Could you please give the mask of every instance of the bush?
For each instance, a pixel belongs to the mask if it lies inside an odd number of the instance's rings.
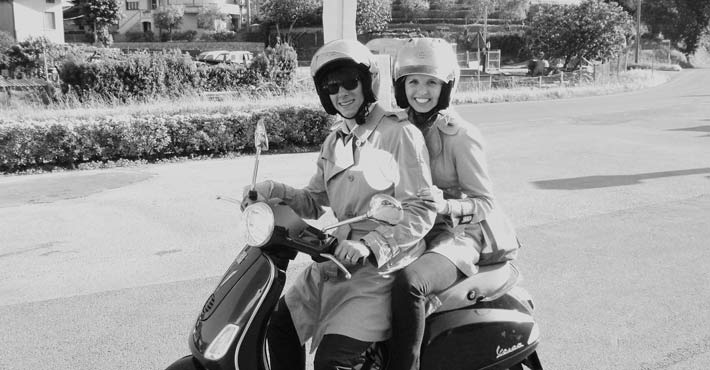
[[[286,43],[279,43],[274,47],[268,47],[261,53],[256,56],[249,68],[254,71],[256,75],[267,81],[275,83],[279,88],[285,88],[293,82],[298,64],[297,54],[294,48],[290,45]]]
[[[99,58],[99,62],[92,62],[77,58],[67,59],[60,70],[60,76],[64,85],[64,91],[74,90],[81,101],[94,100],[120,101],[124,102],[135,99],[144,101],[154,97],[177,96],[196,91],[238,91],[245,92],[256,91],[258,86],[265,86],[275,92],[279,92],[291,85],[295,77],[297,63],[295,50],[288,45],[282,44],[274,48],[268,48],[254,58],[254,62],[249,67],[222,64],[197,67],[190,57],[177,50],[150,53],[145,51],[119,55],[115,57]]]
[[[519,61],[530,59],[532,55],[526,45],[526,40],[524,34],[516,33],[508,33],[504,34],[491,34],[488,39],[491,44],[491,49],[501,49],[501,57],[507,57]]]
[[[239,34],[233,31],[218,31],[216,32],[208,32],[203,34],[200,39],[204,41],[225,42],[232,42],[241,41],[241,38]]]
[[[155,40],[155,34],[151,31],[147,31],[149,32],[126,32],[125,35],[126,41],[131,42],[151,42]]]
[[[328,133],[335,119],[320,109],[297,107],[286,107],[276,110],[260,110],[227,114],[151,115],[136,117],[109,117],[96,121],[68,119],[64,121],[48,122],[18,122],[0,119],[0,172],[13,172],[35,167],[50,165],[54,166],[71,167],[84,162],[99,161],[113,161],[122,159],[141,160],[150,160],[180,156],[217,155],[232,152],[249,152],[253,150],[252,138],[257,121],[264,118],[273,149],[318,147]]]

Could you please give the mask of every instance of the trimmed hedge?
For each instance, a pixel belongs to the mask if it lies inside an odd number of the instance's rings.
[[[303,107],[282,107],[284,108],[225,114],[147,115],[131,117],[107,117],[97,121],[77,120],[42,122],[16,122],[0,118],[0,172],[8,173],[43,166],[73,167],[79,163],[101,161],[113,161],[121,159],[137,160],[141,159],[150,160],[182,156],[215,155],[237,152],[251,152],[253,148],[253,135],[256,122],[264,118],[271,144],[274,149],[297,147],[316,147],[321,144],[336,119],[319,109]]]

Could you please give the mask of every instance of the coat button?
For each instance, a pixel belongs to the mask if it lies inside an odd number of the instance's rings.
[[[330,278],[326,275],[323,276],[323,281],[328,281],[329,279]]]
[[[352,182],[354,181],[354,175],[349,175],[348,178],[349,181]]]

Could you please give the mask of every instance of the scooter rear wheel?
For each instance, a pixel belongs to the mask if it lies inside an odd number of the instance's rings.
[[[165,369],[168,370],[204,370],[204,368],[196,361],[192,355],[188,355],[176,361]]]

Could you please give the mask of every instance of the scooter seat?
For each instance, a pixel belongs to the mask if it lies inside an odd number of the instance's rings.
[[[506,262],[492,265],[480,266],[478,273],[466,278],[460,280],[447,289],[435,295],[427,296],[426,309],[427,316],[435,312],[442,312],[456,309],[468,306],[480,301],[492,301],[502,296],[517,284],[521,278],[519,270],[511,263]]]

